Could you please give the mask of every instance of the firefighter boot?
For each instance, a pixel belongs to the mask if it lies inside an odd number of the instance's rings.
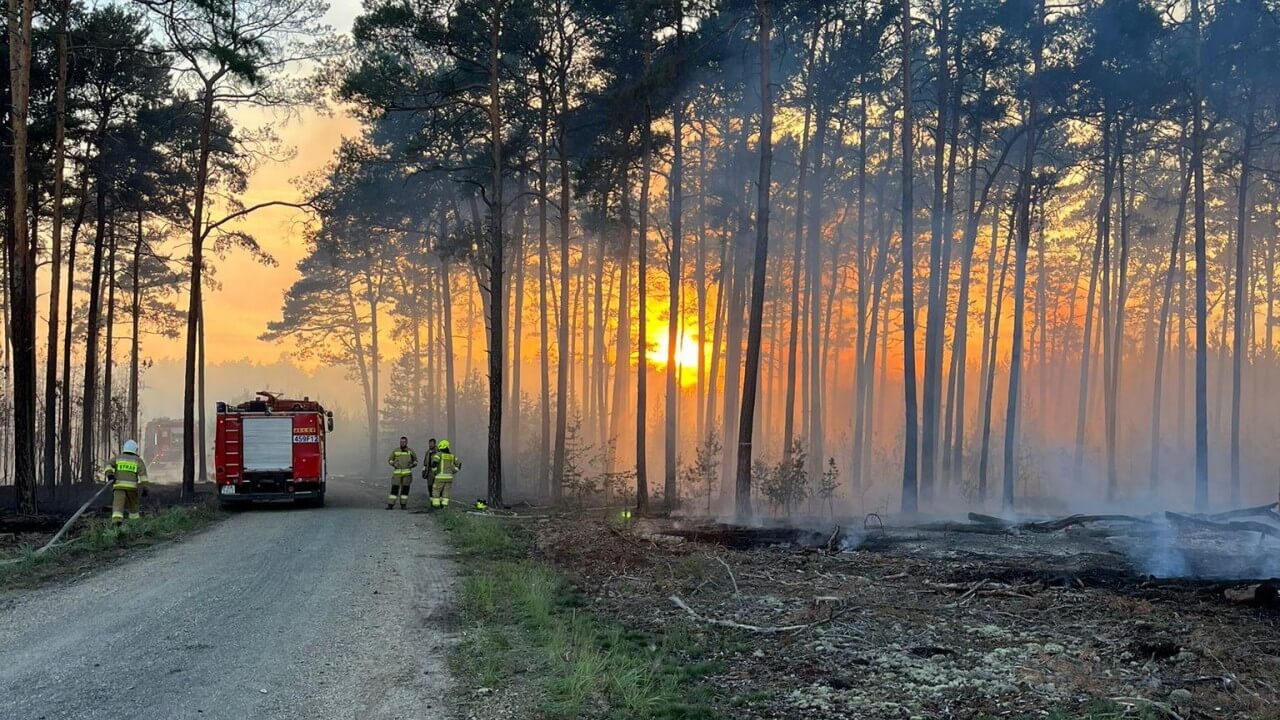
[[[393,509],[399,497],[399,484],[394,482],[390,489],[388,497],[386,509],[389,510]]]
[[[127,502],[127,494],[125,490],[120,488],[114,488],[112,494],[112,511],[111,518],[113,525],[118,527],[123,524],[125,517],[125,509]]]

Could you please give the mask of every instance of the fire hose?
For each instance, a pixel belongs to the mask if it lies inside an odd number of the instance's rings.
[[[44,545],[34,551],[35,556],[41,555],[56,546],[58,542],[81,516],[101,495],[104,491],[112,486],[113,482],[107,481],[73,514],[53,537]],[[4,561],[0,564],[12,564],[20,562],[23,558],[16,558]]]

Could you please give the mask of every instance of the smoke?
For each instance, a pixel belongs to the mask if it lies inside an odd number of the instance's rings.
[[[1194,578],[1214,580],[1250,580],[1280,577],[1280,553],[1273,542],[1252,532],[1187,531],[1173,526],[1166,522],[1157,524],[1151,536],[1137,539],[1129,538],[1120,547],[1141,574],[1162,578]]]

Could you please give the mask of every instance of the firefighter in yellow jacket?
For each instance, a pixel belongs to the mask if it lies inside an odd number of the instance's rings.
[[[448,440],[440,440],[437,446],[437,451],[431,461],[436,467],[435,481],[432,486],[432,493],[431,504],[432,508],[446,508],[449,504],[449,492],[456,473],[461,470],[462,464],[459,458],[453,454]]]
[[[418,465],[417,455],[408,445],[407,437],[402,436],[399,440],[399,446],[389,455],[388,462],[392,469],[392,484],[388,499],[387,510],[392,509],[398,501],[402,510],[406,508],[412,479],[412,469]]]
[[[120,454],[111,460],[106,470],[106,476],[113,484],[112,521],[116,524],[121,524],[127,516],[131,522],[140,519],[139,496],[140,486],[145,486],[148,482],[146,465],[139,455],[139,449],[136,441],[129,439],[123,443]]]

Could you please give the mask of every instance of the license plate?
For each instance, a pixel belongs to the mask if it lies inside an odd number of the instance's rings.
[[[220,487],[220,493],[223,495],[235,495],[235,489],[234,485],[225,485]]]
[[[319,441],[318,435],[312,434],[295,434],[293,437],[293,443],[298,444],[311,444],[318,443]]]

